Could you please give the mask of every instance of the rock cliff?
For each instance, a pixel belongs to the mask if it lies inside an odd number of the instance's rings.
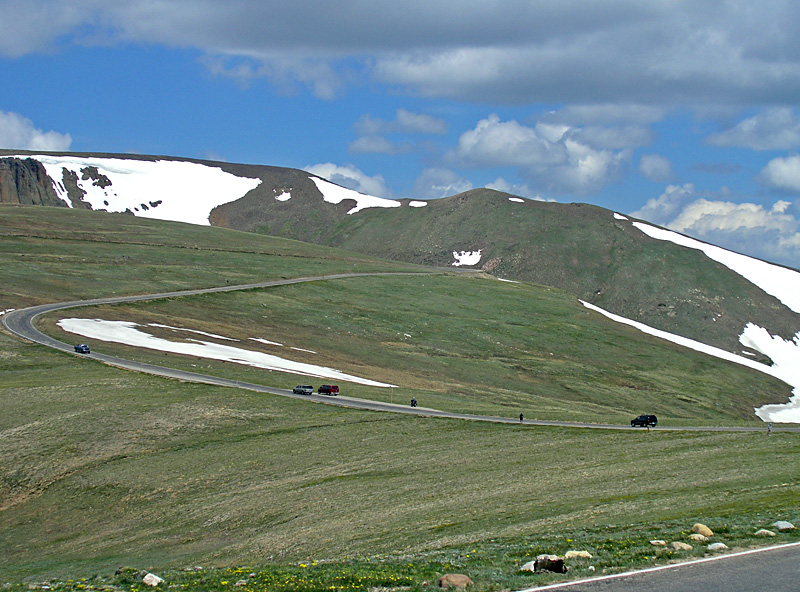
[[[7,204],[40,205],[66,207],[65,202],[58,197],[53,186],[53,181],[49,178],[43,165],[34,159],[2,158],[0,162],[0,203]]]

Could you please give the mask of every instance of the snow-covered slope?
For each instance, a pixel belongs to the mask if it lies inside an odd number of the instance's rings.
[[[659,330],[612,313],[583,301],[584,306],[601,313],[612,320],[632,326],[644,332],[688,348],[743,365],[776,377],[793,387],[793,396],[786,405],[766,405],[756,410],[756,415],[765,421],[800,423],[800,331],[791,341],[771,333],[754,323],[749,323],[743,328],[739,340],[743,345],[761,353],[772,360],[772,365],[766,365],[733,353],[690,339]],[[704,252],[708,257],[724,265],[779,300],[794,312],[800,312],[800,272],[775,265],[696,240],[674,232],[639,222],[633,222],[634,226],[652,238],[667,241]],[[614,214],[615,219],[626,220],[624,216]]]
[[[209,214],[213,208],[240,198],[260,184],[260,179],[237,177],[218,168],[197,163],[177,160],[147,160],[108,158],[86,158],[69,156],[21,155],[16,158],[32,158],[42,163],[53,182],[57,194],[68,206],[73,207],[64,183],[64,169],[77,176],[77,186],[85,193],[82,200],[90,204],[92,209],[119,212],[129,211],[140,217],[183,222],[209,226]]]

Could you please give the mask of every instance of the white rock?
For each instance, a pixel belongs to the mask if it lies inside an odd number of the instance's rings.
[[[674,550],[683,550],[688,551],[693,549],[694,548],[690,545],[686,543],[678,541],[673,541],[675,542],[670,543],[670,548]]]
[[[775,532],[765,529],[761,529],[755,532],[755,536],[772,537],[773,537],[777,536]]]
[[[155,587],[162,583],[163,583],[163,579],[156,575],[151,573],[147,573],[143,579],[143,583],[148,586]]]
[[[666,546],[667,544],[667,542],[663,540],[651,540],[650,543],[651,545],[656,546]]]
[[[729,547],[723,543],[717,542],[718,543],[713,543],[709,545],[708,544],[707,550],[713,552],[718,552],[725,551],[729,549]]]
[[[535,570],[535,561],[530,561],[526,563],[519,569],[522,571],[527,571],[534,572]]]
[[[780,531],[789,530],[793,530],[797,528],[790,522],[786,521],[775,521],[772,525]]]
[[[587,551],[583,550],[579,551],[571,550],[565,554],[565,559],[580,558],[591,559],[593,556]]]

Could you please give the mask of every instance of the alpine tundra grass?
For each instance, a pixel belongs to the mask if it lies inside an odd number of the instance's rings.
[[[650,547],[650,539],[684,540],[693,522],[706,522],[733,549],[759,544],[753,533],[779,519],[798,521],[799,480],[795,468],[800,442],[794,433],[613,431],[504,425],[357,411],[240,390],[166,380],[111,368],[92,360],[56,352],[0,334],[0,584],[20,588],[142,590],[140,571],[156,572],[170,585],[189,590],[322,590],[423,589],[446,571],[470,574],[479,590],[516,589],[564,577],[520,573],[519,567],[539,553],[586,549],[594,559],[574,562],[570,576],[663,562],[703,553],[701,546],[684,555]],[[786,400],[788,388],[771,378],[663,345],[592,314],[562,292],[474,277],[433,275],[349,280],[70,312],[75,314],[165,323],[239,339],[264,336],[318,353],[295,352],[402,386],[402,390],[347,385],[348,394],[374,398],[416,395],[433,406],[549,416],[620,417],[644,404],[676,422],[700,421],[688,412],[694,405],[703,423],[757,423],[741,411],[754,404]],[[288,241],[88,212],[0,207],[3,293],[0,310],[43,302],[348,271],[383,271],[420,269]],[[94,343],[93,347],[181,365],[205,364],[207,371],[290,388],[304,378]],[[775,541],[795,541],[797,534],[779,533]],[[49,316],[44,325],[57,332]]]

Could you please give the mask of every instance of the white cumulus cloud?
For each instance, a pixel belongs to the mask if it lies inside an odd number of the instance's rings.
[[[529,183],[545,190],[560,193],[588,194],[599,189],[616,180],[630,160],[631,150],[627,148],[617,150],[597,147],[606,141],[617,147],[624,142],[616,130],[605,128],[606,134],[602,134],[599,128],[575,128],[566,124],[539,122],[532,126],[522,124],[514,120],[502,121],[497,114],[492,114],[461,135],[456,146],[445,155],[445,160],[458,166],[477,168],[504,167],[516,167],[519,175]],[[642,138],[636,133],[631,140],[635,146]]]
[[[794,154],[787,157],[781,157],[771,160],[762,170],[759,176],[760,180],[767,185],[774,188],[794,192],[800,192],[800,155]]]
[[[392,198],[392,192],[382,175],[369,176],[356,167],[349,164],[342,166],[331,163],[321,163],[313,165],[308,165],[303,169],[336,184],[368,195],[385,198]]]
[[[698,194],[691,183],[681,186],[671,185],[657,198],[651,199],[640,211],[632,212],[631,216],[649,221],[664,227],[730,250],[800,269],[800,220],[794,212],[798,210],[793,203],[781,199],[769,206],[748,202],[737,203],[720,197],[730,194],[727,189],[715,194]]]
[[[790,150],[800,148],[800,119],[796,115],[793,109],[786,107],[775,107],[742,121],[732,128],[720,133],[709,135],[708,142],[713,145],[727,147],[742,147],[757,150]]]
[[[68,151],[72,141],[70,134],[63,134],[53,131],[45,132],[35,127],[32,121],[17,113],[0,111],[0,147],[12,149],[39,151]]]

